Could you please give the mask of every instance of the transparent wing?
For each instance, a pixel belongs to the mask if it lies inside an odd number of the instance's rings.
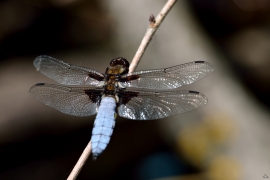
[[[137,88],[150,89],[161,90],[165,90],[172,89],[180,87],[184,85],[188,85],[205,77],[214,71],[214,67],[210,63],[203,61],[197,61],[175,66],[169,68],[152,70],[139,71],[128,74],[122,77],[123,84],[127,87]]]
[[[121,105],[119,106],[118,111],[119,116],[134,120],[147,120],[164,118],[169,116],[178,114],[190,111],[203,106],[207,104],[207,100],[206,96],[201,93],[193,91],[176,91],[158,92],[136,91],[129,92],[122,91],[118,93]]]
[[[60,111],[63,113],[72,115],[77,116],[88,116],[92,115],[96,113],[97,107],[102,90],[87,88],[65,87],[65,86],[50,84],[40,83],[31,87],[30,91],[30,95],[39,101]]]
[[[104,75],[103,74],[91,69],[77,66],[74,66],[46,55],[42,55],[37,57],[34,61],[34,65],[38,71],[57,82],[61,84],[72,85],[97,85],[104,79]]]

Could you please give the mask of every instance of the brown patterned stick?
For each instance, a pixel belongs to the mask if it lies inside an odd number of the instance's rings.
[[[139,62],[154,34],[170,10],[177,0],[168,0],[167,2],[160,12],[157,16],[156,19],[152,14],[149,19],[150,23],[149,27],[132,61],[130,65],[129,72],[133,72],[136,68],[139,63]],[[77,177],[83,166],[90,155],[91,153],[91,140],[87,145],[81,156],[74,167],[67,180],[75,180]]]
[[[68,178],[66,179],[69,180],[75,180],[77,177],[83,166],[90,155],[91,153],[91,140],[87,145],[80,157],[70,174]]]
[[[152,15],[149,17],[150,24],[144,37],[143,38],[139,47],[130,65],[129,72],[133,72],[136,68],[148,45],[156,31],[168,13],[176,2],[178,0],[168,0],[156,18]]]

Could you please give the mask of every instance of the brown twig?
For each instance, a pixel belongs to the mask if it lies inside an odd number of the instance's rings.
[[[87,145],[80,157],[70,174],[68,178],[66,179],[69,180],[75,180],[77,177],[83,166],[90,155],[91,153],[91,140]]]
[[[144,37],[142,40],[140,45],[131,63],[129,68],[129,72],[133,72],[136,68],[146,49],[153,36],[160,25],[168,13],[176,2],[178,0],[168,0],[167,2],[160,12],[157,16],[156,19],[152,14],[149,19],[150,23],[150,24]]]
[[[175,4],[176,0],[168,0],[168,1],[162,9],[158,15],[156,19],[152,14],[149,19],[150,25],[133,59],[130,65],[129,72],[133,72],[136,68],[139,63],[139,62],[154,34],[174,4]],[[82,168],[91,153],[91,141],[90,141],[83,152],[81,156],[74,167],[67,180],[75,180]]]

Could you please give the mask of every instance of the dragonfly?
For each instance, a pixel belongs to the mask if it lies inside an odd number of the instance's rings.
[[[91,142],[93,159],[96,159],[106,148],[110,140],[115,124],[116,115],[133,120],[148,120],[161,119],[170,116],[194,110],[207,104],[207,97],[200,92],[187,90],[179,90],[178,88],[182,86],[191,84],[205,77],[215,70],[213,65],[204,61],[195,61],[167,68],[137,71],[129,73],[129,63],[125,58],[119,57],[111,60],[109,65],[103,73],[88,68],[72,65],[65,62],[46,55],[41,55],[36,58],[33,63],[36,69],[46,76],[61,84],[38,83],[31,87],[30,91],[30,95],[39,101],[63,113],[76,116],[90,116],[97,113],[92,131]]]

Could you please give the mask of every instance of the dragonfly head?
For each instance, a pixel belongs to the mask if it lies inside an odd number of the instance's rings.
[[[129,63],[125,58],[119,57],[118,58],[112,59],[110,63],[110,66],[109,71],[112,70],[110,71],[114,71],[117,73],[115,74],[120,74],[120,75],[128,73],[129,69]]]

